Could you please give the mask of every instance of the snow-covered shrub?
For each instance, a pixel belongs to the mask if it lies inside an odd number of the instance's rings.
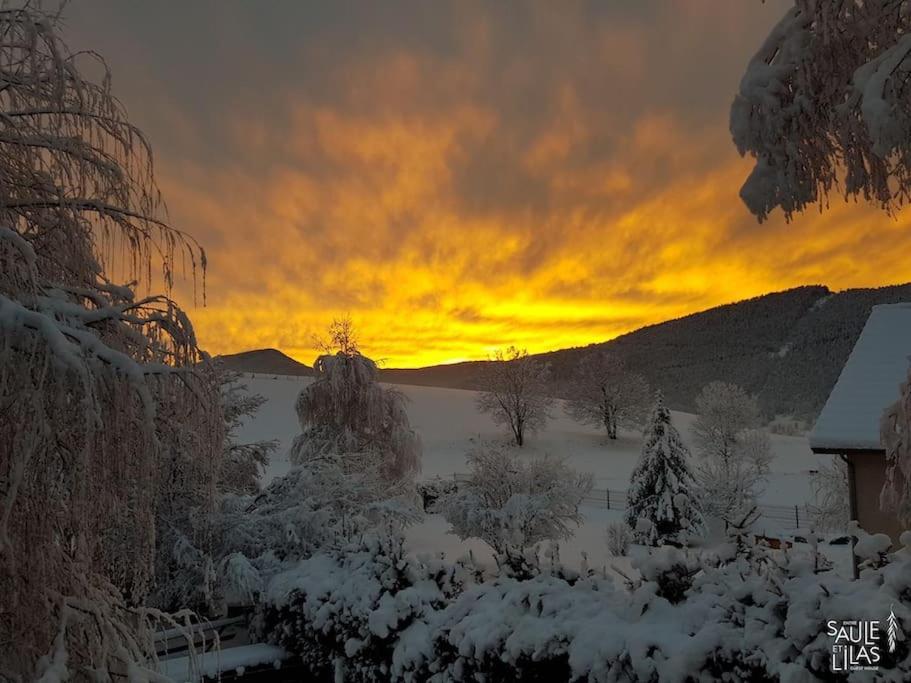
[[[609,439],[617,439],[619,425],[626,428],[641,428],[648,415],[650,400],[649,386],[644,377],[628,370],[623,362],[615,356],[604,352],[594,352],[583,357],[567,389],[568,397],[565,407],[566,413],[578,422],[604,428]]]
[[[205,256],[193,239],[167,225],[153,174],[150,147],[111,92],[106,64],[94,53],[71,54],[56,34],[58,21],[32,2],[0,9],[0,237],[0,561],[0,593],[3,604],[0,620],[0,677],[34,681],[48,664],[59,678],[94,671],[100,679],[141,665],[152,647],[138,608],[156,581],[157,552],[170,530],[189,535],[188,517],[214,508],[223,434],[215,374],[199,349],[189,319],[168,296],[146,295],[158,265],[167,291],[171,288],[173,263],[205,268]],[[95,81],[80,73],[86,59],[101,78]],[[127,284],[112,282],[111,272],[122,272]]]
[[[639,542],[652,545],[664,542],[678,542],[689,532],[698,530],[701,525],[701,514],[694,501],[693,478],[687,462],[689,453],[672,421],[660,391],[644,432],[644,440],[639,460],[631,476],[627,500],[626,521]]]
[[[479,445],[467,455],[470,475],[457,491],[440,501],[439,508],[452,528],[452,532],[463,539],[474,537],[484,541],[495,551],[498,563],[502,569],[523,574],[534,571],[534,563],[526,552],[540,542],[565,540],[573,535],[571,525],[579,525],[582,521],[579,505],[591,489],[592,475],[576,473],[560,459],[551,457],[530,460],[520,457],[516,451],[499,444],[486,443]]]
[[[768,476],[771,458],[770,443],[767,432],[759,428],[760,413],[757,401],[738,386],[721,382],[712,382],[704,387],[696,399],[698,415],[693,425],[693,435],[700,461],[694,473],[699,489],[700,508],[705,516],[731,523],[736,518],[742,518],[749,509],[755,506],[755,500],[762,490]]]
[[[768,431],[772,434],[787,436],[798,436],[806,434],[809,430],[809,426],[806,421],[789,416],[783,415],[776,415],[776,417],[767,424]]]
[[[577,681],[655,681],[726,680],[730,682],[835,679],[830,669],[833,641],[827,632],[827,622],[876,619],[883,625],[894,611],[896,628],[895,652],[887,652],[884,626],[879,674],[886,680],[906,680],[911,672],[911,649],[905,635],[911,632],[911,532],[903,536],[904,549],[889,556],[885,566],[864,570],[857,582],[829,573],[818,573],[807,553],[764,553],[747,558],[724,546],[710,552],[662,548],[636,561],[641,577],[625,588],[611,580],[593,575],[571,580],[544,573],[525,579],[503,576],[476,585],[465,579],[464,569],[402,558],[400,550],[371,545],[344,556],[317,556],[276,577],[266,590],[265,624],[270,638],[302,656],[317,671],[343,676],[345,681]]]
[[[524,443],[527,433],[533,433],[543,428],[550,416],[550,410],[553,400],[549,395],[549,370],[548,366],[530,357],[526,351],[511,346],[506,351],[498,350],[484,368],[480,382],[480,390],[477,402],[479,411],[490,415],[494,423],[508,426],[516,444],[521,447]]]
[[[431,654],[431,626],[436,613],[462,592],[475,574],[471,567],[458,563],[448,566],[437,560],[409,558],[404,553],[401,539],[394,536],[371,536],[339,553],[323,553],[302,561],[274,577],[268,586],[262,609],[263,632],[267,638],[301,657],[306,666],[316,675],[334,674],[337,680],[376,681],[402,680],[426,671],[426,663]]]
[[[430,479],[417,483],[417,490],[423,504],[424,511],[433,513],[437,511],[437,503],[443,498],[456,492],[458,488],[458,483],[452,479],[446,479],[436,476]]]
[[[615,557],[626,556],[633,541],[633,533],[629,526],[622,522],[612,522],[607,525],[606,534],[606,542],[608,551]]]
[[[405,483],[390,485],[364,463],[359,468],[344,456],[337,456],[294,468],[282,477],[277,478],[257,496],[227,496],[215,521],[216,546],[220,551],[216,559],[218,599],[223,601],[230,595],[250,595],[245,585],[265,585],[272,576],[293,563],[319,552],[335,551],[348,546],[356,539],[368,533],[400,529],[418,519],[419,515],[412,502],[410,487]],[[243,582],[236,582],[241,566]],[[350,461],[344,465],[338,463],[343,458]]]
[[[315,380],[301,390],[296,406],[302,430],[292,445],[290,459],[294,464],[304,464],[328,456],[350,453],[362,454],[386,481],[410,480],[420,471],[422,450],[420,439],[411,428],[405,408],[405,397],[397,390],[381,386],[378,381],[376,363],[360,353],[354,340],[350,320],[334,321],[330,329],[331,339],[327,346],[335,351],[319,356],[314,363]]]

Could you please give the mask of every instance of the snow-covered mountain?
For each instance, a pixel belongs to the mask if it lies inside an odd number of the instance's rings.
[[[603,348],[620,354],[633,370],[643,374],[654,387],[661,387],[671,408],[692,412],[694,397],[705,384],[714,380],[732,381],[758,397],[766,416],[787,415],[813,420],[819,412],[874,305],[911,300],[911,283],[872,289],[855,289],[833,292],[824,286],[806,286],[749,299],[636,330],[605,343],[544,353],[537,356],[550,364],[557,394],[584,354],[593,349]],[[467,389],[477,389],[479,373],[486,360],[413,369],[382,369],[382,380],[392,383]],[[310,368],[271,348],[223,357],[234,370],[259,373],[310,375]]]

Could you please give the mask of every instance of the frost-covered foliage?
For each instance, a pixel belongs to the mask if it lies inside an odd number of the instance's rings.
[[[813,528],[818,531],[845,532],[850,518],[849,489],[848,470],[846,462],[838,457],[820,467],[812,476],[811,484],[814,496],[814,503],[806,505],[813,519]]]
[[[302,390],[297,401],[297,410],[302,429],[292,446],[290,456],[292,463],[303,464],[329,456],[351,453],[361,453],[387,481],[406,479],[411,480],[421,467],[422,446],[419,437],[411,428],[405,408],[405,397],[397,390],[380,386],[375,362],[361,354],[354,339],[350,321],[334,321],[330,329],[330,347],[335,351],[319,356],[314,363],[315,380]]]
[[[578,507],[593,486],[591,474],[578,474],[558,458],[548,457],[530,460],[520,457],[518,453],[500,444],[479,444],[467,457],[470,472],[469,477],[456,492],[443,499],[438,505],[455,534],[464,539],[472,537],[482,540],[494,549],[501,570],[518,574],[533,572],[536,562],[527,552],[541,541],[561,541],[573,536],[572,526],[584,521]]]
[[[700,506],[706,516],[732,523],[737,518],[742,519],[747,511],[755,506],[755,500],[767,480],[771,462],[770,443],[768,433],[760,428],[760,412],[756,401],[738,386],[721,382],[712,382],[703,388],[696,400],[698,416],[693,425],[693,435],[700,461],[694,473],[700,489]]]
[[[201,508],[193,501],[193,479],[186,474],[193,462],[192,454],[172,473],[166,497],[173,500],[170,506],[171,514],[158,528],[155,585],[148,599],[149,604],[170,611],[189,608],[201,614],[219,613],[223,607],[226,581],[231,579],[224,570],[227,550],[218,532],[227,524],[223,517],[232,507],[234,496],[252,495],[260,492],[259,478],[277,441],[237,442],[236,431],[245,417],[252,416],[265,401],[261,396],[248,393],[238,374],[217,368],[220,385],[225,438],[216,481],[218,500],[215,508],[208,506]],[[225,493],[230,496],[229,502],[224,500]],[[235,570],[238,564],[227,564]]]
[[[553,400],[549,395],[549,370],[546,365],[528,356],[528,351],[510,347],[506,351],[498,350],[492,361],[487,364],[480,381],[481,392],[478,398],[478,410],[488,414],[496,424],[507,425],[517,445],[522,447],[527,433],[533,433],[543,428],[546,423]]]
[[[446,479],[436,476],[430,479],[417,483],[417,491],[422,501],[423,507],[426,512],[435,512],[437,503],[446,496],[455,492],[458,488],[458,483],[452,479]]]
[[[336,680],[378,681],[401,680],[418,671],[431,643],[427,616],[433,616],[464,590],[477,577],[477,570],[470,564],[447,565],[430,558],[415,559],[405,555],[401,540],[393,536],[366,536],[362,542],[340,553],[322,554],[301,562],[272,579],[264,598],[263,623],[266,636],[289,651],[301,655],[304,664],[317,676],[334,675]]]
[[[619,358],[604,352],[595,352],[583,358],[568,388],[568,399],[565,406],[566,413],[576,421],[604,428],[610,439],[616,439],[618,427],[632,428],[641,427],[648,413],[650,397],[649,385],[641,375],[629,371]]]
[[[615,557],[626,556],[633,541],[633,533],[628,524],[614,521],[608,524],[606,531],[606,543],[608,551]]]
[[[277,449],[278,440],[268,440],[246,443],[238,442],[236,434],[245,419],[252,417],[262,406],[266,400],[262,395],[250,393],[246,384],[242,383],[240,373],[228,371],[219,368],[221,375],[221,396],[226,433],[225,448],[219,476],[219,490],[224,493],[247,494],[256,494],[261,490],[260,478],[269,461],[270,453]]]
[[[824,0],[796,0],[749,63],[731,109],[730,128],[738,150],[755,158],[756,164],[740,193],[748,208],[762,221],[776,206],[781,208],[787,218],[816,202],[825,207],[830,193],[837,190],[847,197],[861,197],[890,211],[906,202],[911,184],[911,98],[908,91],[911,72],[911,4],[905,0],[849,0],[837,3]]]
[[[626,520],[639,542],[650,545],[680,541],[682,536],[689,532],[698,530],[701,524],[701,515],[694,500],[694,481],[688,465],[689,452],[672,422],[670,413],[659,391],[655,404],[644,431],[644,439],[640,458],[631,476],[627,500]]]
[[[906,634],[911,633],[911,535],[903,536],[904,549],[889,556],[882,567],[865,569],[857,582],[817,569],[809,553],[775,553],[757,548],[748,556],[736,555],[731,547],[695,552],[662,547],[632,561],[639,576],[624,586],[599,575],[567,577],[546,573],[527,578],[501,577],[481,583],[472,581],[470,567],[441,565],[402,558],[400,552],[373,546],[342,556],[318,556],[275,578],[266,591],[266,635],[324,674],[333,673],[347,681],[619,681],[657,681],[726,680],[730,682],[831,679],[832,638],[827,633],[826,621],[879,620],[882,625],[894,611],[897,629],[894,652],[888,652],[884,627],[878,676],[883,680],[905,681],[911,673],[911,649]]]
[[[881,494],[881,503],[885,509],[893,509],[904,524],[911,526],[911,369],[908,378],[901,386],[899,400],[885,411],[881,424],[882,442],[885,446],[887,462],[886,481]]]
[[[94,53],[71,54],[56,34],[57,21],[34,7],[12,8],[4,3],[0,10],[0,417],[0,588],[5,616],[0,616],[0,677],[31,680],[45,672],[59,678],[91,666],[101,678],[111,671],[129,671],[146,658],[151,643],[141,628],[145,618],[130,606],[141,602],[153,584],[157,544],[163,528],[182,528],[188,507],[179,497],[190,492],[195,510],[213,506],[223,432],[215,377],[198,348],[189,318],[166,296],[138,296],[139,284],[151,285],[153,265],[161,264],[165,286],[170,289],[174,265],[205,266],[205,256],[192,239],[166,225],[154,181],[149,145],[112,94],[106,66]],[[81,76],[85,59],[105,75],[99,83]],[[114,271],[130,283],[114,283]]]

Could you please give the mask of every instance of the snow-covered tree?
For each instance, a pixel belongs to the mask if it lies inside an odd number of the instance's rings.
[[[606,429],[609,439],[617,439],[618,425],[627,428],[640,428],[648,413],[650,394],[648,382],[640,375],[628,370],[622,360],[613,355],[603,352],[595,352],[583,358],[568,388],[568,397],[565,407],[566,413],[576,421]]]
[[[693,435],[700,461],[694,472],[700,489],[700,505],[705,515],[732,523],[737,519],[742,519],[752,507],[767,478],[771,462],[770,441],[767,433],[760,427],[760,412],[756,400],[738,386],[721,382],[712,382],[703,388],[696,400],[698,415],[693,425]]]
[[[546,365],[528,356],[528,351],[510,347],[504,351],[497,350],[494,357],[486,366],[481,379],[481,392],[478,398],[478,409],[482,412],[489,414],[495,423],[508,426],[517,445],[523,446],[527,432],[534,433],[545,426],[553,400],[549,395],[549,370]]]
[[[811,484],[815,501],[807,506],[809,511],[812,516],[814,529],[820,531],[844,532],[850,520],[849,487],[848,470],[846,462],[839,458],[822,466],[812,475]]]
[[[153,265],[160,264],[166,289],[170,289],[174,264],[205,267],[205,255],[191,238],[166,224],[153,177],[150,146],[111,92],[107,68],[95,53],[71,54],[56,34],[57,20],[28,3],[22,8],[0,7],[0,441],[0,657],[0,677],[32,681],[47,673],[55,680],[92,671],[99,679],[144,666],[152,644],[144,625],[149,612],[137,608],[154,582],[156,540],[163,525],[178,524],[186,509],[171,487],[178,478],[198,511],[214,506],[223,432],[216,376],[199,350],[189,319],[168,296],[136,294],[151,285]],[[83,76],[86,59],[105,76],[97,82]],[[113,271],[131,282],[117,285]]]
[[[411,428],[405,408],[405,397],[395,389],[381,386],[378,381],[376,363],[359,352],[350,321],[342,320],[333,322],[327,347],[334,351],[319,356],[314,363],[315,380],[301,391],[296,405],[302,431],[292,445],[290,457],[294,464],[304,464],[326,458],[359,454],[372,462],[385,481],[411,480],[420,469],[422,449],[419,437]]]
[[[493,443],[478,444],[468,455],[469,477],[456,493],[446,496],[438,505],[455,534],[463,539],[477,537],[493,548],[501,567],[515,573],[528,572],[531,564],[526,557],[526,551],[542,541],[562,541],[573,536],[571,525],[580,525],[582,520],[579,506],[592,487],[592,475],[576,473],[560,459],[551,457],[527,460],[508,447]]]
[[[847,198],[860,197],[889,211],[906,203],[911,189],[911,85],[911,5],[905,0],[850,0],[842,2],[795,0],[749,63],[731,110],[730,127],[737,150],[756,159],[755,167],[740,192],[750,211],[762,221],[778,206],[787,218],[813,204],[827,207],[829,194],[837,191]]]
[[[882,441],[885,447],[887,462],[886,481],[881,494],[881,505],[886,509],[893,510],[904,525],[911,526],[911,369],[908,378],[901,386],[899,400],[885,411],[881,424]]]
[[[644,431],[644,440],[639,460],[632,474],[627,499],[626,522],[633,530],[638,541],[653,546],[666,541],[677,541],[683,533],[698,529],[701,523],[701,516],[695,502],[694,481],[688,465],[689,453],[672,421],[670,412],[659,392]]]
[[[258,412],[266,400],[262,395],[250,393],[240,374],[219,368],[221,375],[221,395],[226,433],[225,448],[219,476],[219,490],[224,493],[255,494],[261,490],[260,477],[264,469],[268,465],[270,453],[277,449],[278,440],[265,440],[247,443],[238,441],[236,433],[244,420],[250,418]]]

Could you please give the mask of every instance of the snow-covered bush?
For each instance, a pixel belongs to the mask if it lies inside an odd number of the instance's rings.
[[[693,425],[693,435],[700,461],[694,471],[699,488],[700,507],[706,517],[722,520],[729,524],[745,515],[752,508],[767,479],[771,460],[770,441],[767,432],[759,428],[760,412],[756,400],[736,385],[720,382],[712,382],[704,387],[696,399],[698,415]]]
[[[458,483],[452,479],[446,479],[436,476],[430,479],[417,483],[417,490],[422,502],[425,512],[437,512],[437,503],[445,497],[456,492],[458,488]]]
[[[905,204],[911,187],[911,100],[908,96],[908,82],[911,69],[911,36],[908,32],[910,11],[907,1],[876,0],[840,2],[795,0],[749,63],[730,111],[730,130],[740,154],[751,154],[756,163],[740,194],[749,209],[761,220],[779,206],[787,218],[815,203],[827,209],[829,193],[842,192],[846,198],[861,198],[891,211]]]
[[[647,381],[640,375],[628,370],[623,362],[615,356],[604,352],[596,352],[583,357],[567,389],[568,398],[565,407],[566,413],[578,422],[604,428],[609,439],[616,439],[619,425],[626,428],[640,428],[648,415],[650,392]]]
[[[473,580],[476,571],[460,562],[450,566],[429,558],[416,559],[405,556],[400,537],[366,536],[362,542],[339,553],[320,554],[299,563],[276,576],[270,583],[264,599],[261,620],[265,637],[299,656],[314,675],[321,676],[335,675],[336,680],[376,681],[404,680],[426,671],[426,663],[431,651],[432,619]]]
[[[45,670],[61,678],[93,670],[99,678],[133,669],[146,660],[152,643],[142,628],[147,612],[129,606],[140,604],[156,581],[157,553],[171,528],[189,534],[188,516],[214,508],[223,434],[216,376],[199,349],[189,319],[168,296],[145,295],[159,264],[166,291],[171,288],[174,263],[205,268],[205,255],[190,237],[166,224],[153,174],[150,147],[111,92],[106,64],[94,53],[71,54],[56,34],[58,19],[42,12],[38,3],[0,8],[0,364],[0,593],[3,604],[0,620],[0,677],[34,681]],[[112,282],[111,272],[122,272],[127,284]],[[97,82],[84,75],[86,63],[100,78]]]
[[[627,500],[626,521],[639,542],[650,545],[656,545],[663,542],[678,542],[689,532],[698,530],[701,525],[701,514],[694,500],[693,478],[688,465],[689,452],[672,422],[670,413],[659,391],[651,416],[646,425],[640,458],[631,476]]]
[[[492,360],[485,366],[480,382],[480,392],[477,402],[479,411],[489,414],[495,423],[508,426],[516,444],[521,447],[524,443],[527,433],[533,433],[543,428],[550,416],[550,410],[553,400],[549,395],[549,370],[548,366],[528,356],[527,351],[510,346],[506,351],[498,350]]]
[[[607,525],[606,534],[606,542],[608,551],[615,557],[626,556],[628,553],[630,544],[633,542],[633,533],[628,524],[620,522],[612,522]]]
[[[395,389],[383,387],[378,383],[376,363],[361,354],[354,339],[350,320],[334,321],[330,329],[331,340],[326,346],[335,350],[318,357],[314,364],[315,380],[301,390],[296,406],[302,430],[292,445],[290,459],[294,464],[304,464],[329,456],[359,452],[386,481],[410,480],[420,471],[422,450],[420,439],[410,426],[403,395]]]
[[[520,574],[534,571],[534,561],[526,552],[541,541],[559,541],[572,537],[572,525],[578,526],[583,519],[578,507],[592,487],[592,475],[576,473],[559,458],[524,459],[512,449],[499,444],[483,443],[468,454],[469,476],[457,491],[443,499],[438,506],[455,534],[462,538],[479,538],[494,549],[500,569]]]
[[[883,626],[895,612],[895,651],[888,652],[884,625],[878,675],[884,680],[906,680],[911,672],[911,649],[905,635],[911,632],[911,533],[904,534],[904,549],[890,556],[888,565],[863,571],[858,582],[817,571],[807,553],[757,553],[747,558],[722,547],[709,553],[661,548],[636,561],[641,577],[626,587],[596,575],[570,580],[547,573],[524,579],[502,576],[476,585],[465,579],[466,570],[401,558],[400,553],[368,548],[343,557],[318,556],[275,578],[267,589],[265,620],[269,637],[302,656],[317,671],[343,676],[345,681],[537,681],[657,681],[726,680],[731,682],[836,679],[830,668],[834,642],[828,634],[827,621],[878,620]]]

